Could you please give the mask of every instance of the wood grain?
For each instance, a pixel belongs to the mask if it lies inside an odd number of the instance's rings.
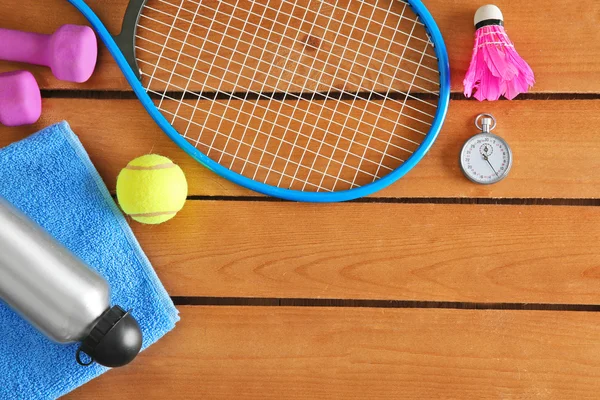
[[[500,311],[402,310],[235,307],[181,307],[182,319],[175,330],[144,353],[130,366],[112,371],[73,393],[68,399],[127,398],[211,399],[396,399],[400,398],[441,399],[596,399],[600,387],[599,346],[597,338],[600,332],[595,313]]]
[[[468,101],[453,101],[444,128],[430,152],[408,175],[374,196],[393,197],[469,197],[492,198],[600,198],[600,175],[593,172],[600,169],[600,138],[593,127],[600,126],[600,103],[596,101],[548,101],[498,102],[491,107]],[[135,100],[45,99],[42,119],[33,126],[14,128],[3,128],[0,138],[0,146],[5,146],[55,122],[66,119],[79,136],[109,188],[114,190],[117,173],[133,158],[149,152],[156,152],[172,158],[181,165],[188,176],[191,195],[255,195],[255,193],[228,182],[205,169],[189,157],[167,138]],[[477,113],[491,110],[498,120],[496,132],[507,140],[513,150],[515,162],[508,178],[499,184],[488,186],[475,185],[464,178],[458,166],[458,155],[465,140],[477,132],[472,122]]]
[[[593,207],[365,204],[352,203],[324,205],[228,201],[190,201],[172,222],[157,226],[131,225],[170,294],[174,296],[259,297],[377,299],[535,303],[600,303],[599,280],[600,209]]]
[[[600,20],[600,2],[586,1],[573,3],[554,1],[534,0],[526,2],[517,2],[509,0],[499,0],[495,3],[503,10],[509,35],[516,44],[519,52],[531,65],[536,75],[537,82],[534,92],[600,93],[600,72],[597,67],[600,50],[600,31],[596,28]],[[474,12],[482,3],[477,0],[448,1],[438,0],[428,0],[424,2],[438,23],[447,43],[452,71],[452,86],[455,91],[462,91],[462,80],[468,65],[473,44],[473,31],[472,20]],[[16,0],[4,0],[3,12],[0,16],[0,26],[13,29],[18,29],[49,33],[64,23],[85,23],[83,17],[65,1],[41,0],[34,2],[24,2]],[[128,86],[103,46],[96,75],[87,84],[79,85],[56,81],[47,69],[36,67],[32,68],[43,88],[63,88],[128,90]],[[120,23],[127,0],[91,0],[87,1],[114,34],[120,30]],[[24,66],[6,63],[0,63],[0,72]]]

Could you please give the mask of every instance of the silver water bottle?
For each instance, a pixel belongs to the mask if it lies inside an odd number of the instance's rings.
[[[140,350],[142,342],[141,330],[133,317],[118,306],[109,307],[110,291],[106,281],[56,241],[40,227],[6,201],[0,197],[0,298],[51,339],[60,343],[82,342],[75,357],[80,364],[89,365],[94,361],[102,365],[113,367],[125,365],[134,359]],[[83,361],[81,353],[87,354],[90,359]]]

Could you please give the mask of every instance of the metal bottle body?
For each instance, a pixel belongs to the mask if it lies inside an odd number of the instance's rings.
[[[109,307],[110,290],[106,281],[53,239],[49,234],[0,197],[0,298],[51,339],[60,343],[78,342],[89,333],[95,322]]]

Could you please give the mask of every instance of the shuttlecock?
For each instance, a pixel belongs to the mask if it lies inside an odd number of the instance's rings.
[[[502,96],[513,100],[518,94],[526,92],[534,83],[534,73],[528,64],[518,55],[513,44],[505,32],[502,12],[496,5],[486,5],[479,8],[475,14],[474,22],[476,30],[475,37],[475,44],[471,61],[464,82],[464,93],[466,97],[471,97],[475,89],[474,97],[480,101],[487,100],[491,101],[497,100]]]

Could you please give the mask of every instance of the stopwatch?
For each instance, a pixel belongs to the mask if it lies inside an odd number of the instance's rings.
[[[496,119],[490,114],[479,114],[475,120],[475,125],[481,132],[467,140],[462,149],[460,156],[460,164],[463,172],[468,179],[479,184],[491,184],[499,182],[507,176],[512,166],[512,152],[508,144],[505,140],[490,132],[496,127]]]

